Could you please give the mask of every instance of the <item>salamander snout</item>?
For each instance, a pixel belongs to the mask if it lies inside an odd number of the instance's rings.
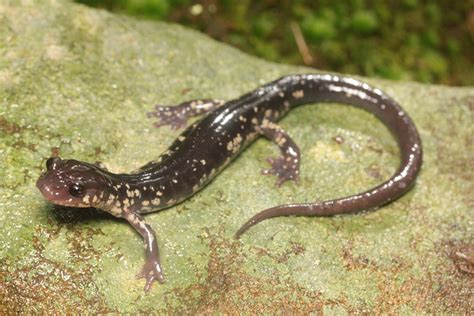
[[[61,201],[67,201],[69,198],[69,196],[67,188],[67,184],[63,181],[58,181],[58,178],[51,175],[49,171],[44,174],[37,180],[36,185],[37,187],[46,199],[56,204],[66,205],[65,203],[61,203]]]

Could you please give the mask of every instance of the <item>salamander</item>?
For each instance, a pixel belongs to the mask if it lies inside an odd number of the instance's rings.
[[[58,205],[74,207],[94,207],[126,220],[142,236],[145,246],[146,258],[143,268],[137,276],[146,279],[145,291],[149,290],[154,281],[164,282],[155,233],[151,226],[146,223],[142,215],[173,206],[192,196],[207,184],[241,152],[259,136],[263,136],[274,142],[280,149],[282,155],[268,160],[271,166],[262,173],[276,175],[278,187],[288,180],[298,182],[301,158],[299,149],[290,137],[276,122],[296,106],[309,103],[324,102],[345,103],[365,110],[373,114],[385,124],[399,144],[401,161],[398,169],[388,180],[366,191],[352,196],[321,202],[280,205],[261,211],[247,221],[236,233],[236,239],[257,222],[274,217],[290,215],[323,216],[351,213],[375,208],[393,201],[407,192],[413,185],[422,165],[422,146],[419,134],[412,120],[399,104],[380,90],[353,78],[326,74],[296,74],[282,77],[236,99],[227,102],[211,99],[187,101],[176,106],[157,106],[153,112],[148,113],[149,117],[157,118],[156,127],[168,125],[173,129],[184,127],[189,117],[207,114],[201,119],[184,130],[165,152],[155,160],[128,174],[111,173],[101,165],[56,157],[49,158],[46,162],[46,170],[38,179],[37,186],[47,200]]]

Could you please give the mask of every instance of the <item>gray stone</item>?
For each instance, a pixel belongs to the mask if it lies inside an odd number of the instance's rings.
[[[146,114],[156,103],[170,104],[201,97],[231,99],[283,75],[315,70],[265,62],[177,25],[142,21],[62,1],[7,1],[0,3],[0,296],[0,312],[44,313],[59,312],[155,312],[300,313],[315,312],[344,313],[364,312],[391,313],[465,313],[472,311],[473,235],[473,125],[474,89],[423,85],[417,83],[362,79],[384,90],[400,102],[415,121],[423,140],[426,159],[416,186],[403,198],[374,212],[327,218],[286,217],[267,220],[252,228],[237,242],[233,234],[244,221],[262,209],[282,203],[323,200],[358,193],[388,178],[398,165],[397,146],[386,129],[371,114],[340,104],[309,105],[296,109],[280,122],[299,144],[303,155],[300,186],[290,182],[277,189],[274,178],[260,176],[260,170],[267,167],[265,157],[277,154],[277,149],[264,139],[256,142],[199,194],[175,207],[145,217],[158,233],[166,284],[155,284],[149,293],[143,292],[144,280],[134,279],[145,258],[141,239],[127,223],[98,211],[50,206],[34,186],[47,157],[58,152],[61,157],[104,162],[111,170],[124,172],[135,169],[163,151],[179,133],[166,128],[154,129]],[[345,140],[340,145],[334,140],[336,135]]]

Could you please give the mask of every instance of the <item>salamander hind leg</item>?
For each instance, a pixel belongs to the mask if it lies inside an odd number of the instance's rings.
[[[155,234],[151,226],[145,223],[144,219],[136,213],[129,211],[127,211],[124,216],[136,231],[143,237],[146,253],[146,259],[142,269],[136,276],[138,278],[145,278],[146,282],[144,289],[148,291],[151,287],[154,281],[164,282],[157,243]]]
[[[226,101],[213,99],[205,99],[203,100],[195,100],[187,101],[175,106],[170,106],[156,105],[154,111],[147,113],[148,117],[157,117],[158,121],[154,125],[157,127],[168,125],[174,130],[186,127],[187,121],[190,117],[198,116],[209,112],[224,104]]]
[[[267,161],[271,164],[271,168],[263,170],[262,173],[266,175],[272,174],[278,177],[276,184],[280,187],[285,181],[292,180],[298,183],[299,179],[300,159],[300,152],[298,147],[286,132],[278,125],[268,120],[264,120],[259,130],[261,134],[275,143],[280,148],[281,156],[275,158],[271,157],[267,158]]]

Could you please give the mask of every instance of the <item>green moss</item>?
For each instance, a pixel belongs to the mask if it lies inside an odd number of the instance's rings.
[[[466,18],[466,12],[470,12],[472,5],[469,1],[445,2],[408,0],[400,1],[374,1],[370,0],[346,1],[336,1],[324,0],[315,2],[310,0],[280,1],[240,1],[218,0],[210,2],[202,1],[194,2],[187,0],[174,1],[162,0],[75,0],[83,3],[143,17],[180,23],[202,31],[217,39],[238,47],[249,53],[274,61],[298,64],[310,63],[308,58],[304,58],[295,42],[296,33],[290,25],[296,23],[302,28],[306,43],[313,58],[310,66],[320,69],[342,72],[349,70],[355,74],[393,79],[413,78],[414,80],[455,85],[472,85],[474,76],[470,75],[473,71],[470,53],[473,49],[468,28],[463,25]],[[448,66],[448,71],[442,76],[423,68],[423,53],[427,50],[434,50]],[[392,62],[385,67],[366,67],[367,60],[376,58],[380,50],[385,51]],[[338,51],[326,50],[321,47],[329,41],[337,43]],[[417,37],[420,41],[408,43],[411,48],[407,49],[407,37]],[[456,49],[460,53],[453,54],[453,39],[460,41]],[[394,67],[402,70],[404,76],[394,75]],[[354,58],[355,51],[364,51],[364,55]],[[334,58],[334,53],[344,59]]]
[[[331,20],[324,17],[319,17],[308,15],[304,20],[302,24],[302,28],[305,33],[309,39],[316,41],[320,41],[332,38],[336,35],[336,30],[333,25]]]
[[[471,227],[472,153],[468,150],[473,132],[471,118],[474,90],[364,79],[395,97],[412,116],[421,133],[425,151],[424,169],[415,187],[401,199],[379,210],[355,215],[326,218],[275,218],[253,227],[239,242],[231,238],[238,227],[257,211],[281,203],[322,200],[357,193],[386,179],[397,167],[397,146],[385,128],[370,114],[343,105],[321,104],[297,108],[280,123],[299,144],[303,154],[301,185],[290,183],[276,189],[274,178],[261,176],[259,171],[267,166],[264,159],[279,151],[263,139],[256,142],[199,194],[175,207],[145,217],[157,231],[167,283],[155,285],[150,293],[143,293],[144,282],[133,277],[143,264],[144,254],[141,238],[124,222],[96,210],[55,207],[45,202],[35,187],[35,181],[44,168],[44,160],[52,154],[89,161],[102,160],[112,171],[125,172],[136,168],[163,152],[179,133],[164,128],[156,130],[145,114],[157,103],[172,104],[199,97],[232,98],[285,74],[315,70],[264,62],[174,24],[142,22],[64,2],[50,1],[10,2],[0,4],[0,144],[0,313],[160,313],[295,313],[328,312],[423,313],[466,313],[469,309],[469,275],[461,270],[468,264],[462,257],[472,251]],[[434,57],[431,66],[443,70]]]
[[[372,12],[370,11],[362,11],[362,10],[354,13],[351,25],[354,31],[358,33],[364,34],[368,34],[372,33],[377,30],[378,26],[378,19],[376,15]]]
[[[415,8],[419,5],[419,1],[417,0],[403,0],[402,2],[404,6],[410,9],[414,9]]]
[[[170,8],[170,4],[168,0],[155,0],[151,1],[147,0],[138,0],[140,1],[134,0],[136,1],[126,1],[124,9],[133,14],[137,15],[148,16],[156,18],[161,18],[168,14]]]

